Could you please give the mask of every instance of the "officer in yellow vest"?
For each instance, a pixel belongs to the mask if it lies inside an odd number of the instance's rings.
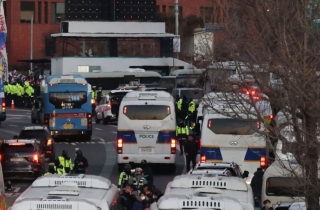
[[[194,124],[196,116],[195,115],[196,107],[195,102],[191,99],[189,103],[188,111],[189,113],[190,118],[189,116],[189,121],[191,125],[192,129],[193,128],[195,123]]]
[[[66,173],[71,173],[73,169],[72,159],[68,156],[68,154],[66,150],[63,150],[62,155],[57,158],[56,165],[59,169],[61,167],[63,168],[63,172]]]
[[[48,172],[45,173],[44,176],[48,175],[57,174],[64,174],[63,168],[61,166],[60,168],[54,165],[56,164],[52,163],[49,163],[48,166]]]
[[[189,131],[188,126],[185,125],[183,121],[180,121],[177,126],[176,129],[176,134],[178,141],[179,139],[180,151],[180,155],[183,155],[183,150],[185,141],[187,140],[187,136],[189,135]]]

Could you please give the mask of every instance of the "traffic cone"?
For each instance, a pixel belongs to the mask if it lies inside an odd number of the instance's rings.
[[[11,109],[15,109],[14,100],[12,100],[11,105]]]

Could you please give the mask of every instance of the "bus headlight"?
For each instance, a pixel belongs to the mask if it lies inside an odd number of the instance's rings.
[[[88,121],[87,118],[81,118],[81,126],[87,126],[88,125]]]

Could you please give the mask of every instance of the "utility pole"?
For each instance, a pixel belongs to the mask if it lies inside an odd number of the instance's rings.
[[[32,72],[33,68],[33,62],[32,64],[33,56],[33,27],[34,17],[32,14],[31,19],[31,23],[30,38],[30,60],[31,60],[30,65],[30,69]]]
[[[174,10],[175,12],[175,35],[179,35],[179,7],[178,0],[175,0],[175,6],[174,4],[175,8]],[[179,52],[177,52],[177,60],[179,57]],[[179,42],[178,44],[180,44]]]

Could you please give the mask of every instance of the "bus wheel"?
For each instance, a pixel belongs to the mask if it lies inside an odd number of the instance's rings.
[[[170,164],[168,167],[168,171],[170,174],[174,174],[176,171],[176,165],[174,164]]]
[[[106,125],[108,124],[109,120],[108,118],[104,118],[103,120],[103,124]]]
[[[125,165],[121,164],[118,164],[118,171],[120,174],[123,170],[123,166]]]
[[[31,122],[32,124],[36,124],[37,123],[36,120],[31,118]]]

